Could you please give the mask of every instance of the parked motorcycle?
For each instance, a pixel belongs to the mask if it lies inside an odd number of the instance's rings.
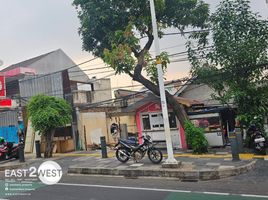
[[[251,125],[248,130],[248,133],[250,138],[250,142],[256,152],[256,153],[265,155],[266,154],[267,142],[264,135],[261,133],[255,125]]]
[[[119,161],[123,163],[127,162],[130,158],[133,158],[135,162],[139,162],[146,154],[146,151],[149,158],[152,163],[157,164],[161,162],[163,158],[162,152],[158,149],[154,147],[155,145],[149,135],[148,135],[140,137],[143,139],[143,143],[139,145],[134,143],[130,140],[126,140],[120,139],[119,140],[115,147],[116,149],[116,157]]]
[[[0,145],[0,160],[5,160],[9,159],[14,158],[18,159],[19,157],[19,145],[17,144],[15,144],[11,142],[5,142]]]

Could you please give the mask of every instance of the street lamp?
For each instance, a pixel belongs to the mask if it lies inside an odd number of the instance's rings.
[[[158,34],[155,11],[154,0],[150,0],[150,5],[152,24],[153,32],[156,55],[157,69],[158,75],[158,79],[160,94],[162,111],[163,117],[165,134],[168,157],[166,161],[165,160],[165,164],[170,165],[178,165],[178,161],[174,158],[172,144],[171,138],[169,121],[168,116],[168,111],[167,107],[165,91],[163,77],[162,63],[159,57],[160,55],[160,50]]]

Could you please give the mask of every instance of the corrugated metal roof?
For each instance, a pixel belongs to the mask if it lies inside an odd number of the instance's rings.
[[[25,98],[29,98],[36,95],[41,94],[63,98],[63,93],[64,95],[63,88],[62,74],[63,73],[60,72],[56,73],[44,76],[41,75],[39,76],[30,77],[19,81],[20,93],[21,97]]]
[[[17,110],[16,112],[16,110],[12,110],[10,111],[0,112],[0,127],[7,126],[17,126],[18,122]]]

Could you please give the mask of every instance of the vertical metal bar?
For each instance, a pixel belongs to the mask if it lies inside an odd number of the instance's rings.
[[[86,128],[84,124],[84,137],[85,149],[87,152],[87,145],[86,132]]]
[[[229,139],[231,147],[232,159],[234,161],[238,161],[240,160],[239,156],[239,152],[238,147],[237,140],[235,132],[229,132]]]
[[[41,158],[41,150],[40,141],[38,140],[36,141],[35,142],[36,156],[36,158]]]
[[[101,146],[102,158],[108,158],[107,153],[107,149],[106,140],[105,136],[101,136],[103,137],[100,137]]]
[[[19,144],[19,162],[25,162],[24,151],[24,145],[23,144]]]

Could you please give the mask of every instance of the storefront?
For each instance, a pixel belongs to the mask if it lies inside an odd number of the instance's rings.
[[[136,115],[136,121],[138,130],[138,134],[140,138],[142,135],[150,135],[153,140],[153,141],[161,143],[161,142],[165,143],[166,137],[165,139],[164,125],[161,107],[161,105],[157,103],[150,103],[143,106],[137,110]],[[172,109],[169,109],[169,119],[171,136],[172,140],[172,144],[174,149],[181,148],[185,148],[186,146],[185,135],[183,128],[181,127],[179,122],[172,111]]]
[[[225,146],[228,142],[227,128],[229,130],[230,130],[234,129],[235,119],[235,114],[234,110],[228,108],[222,107],[220,108],[214,108],[206,109],[188,113],[189,117],[193,124],[197,127],[203,128],[205,131],[205,135],[208,141],[209,145],[209,146],[213,147],[220,146]]]

